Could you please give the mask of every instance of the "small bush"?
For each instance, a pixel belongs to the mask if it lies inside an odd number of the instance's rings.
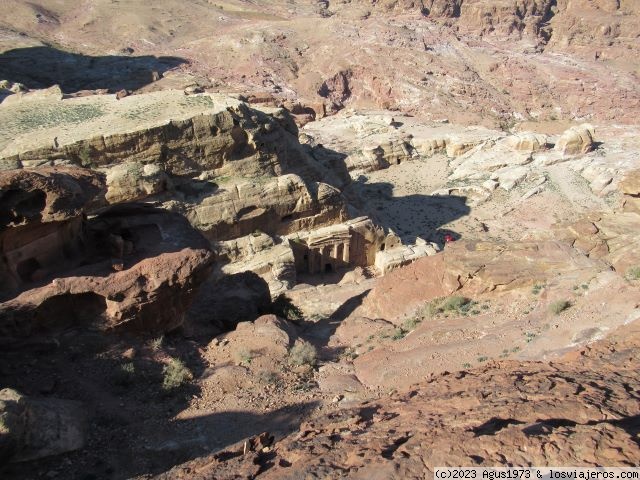
[[[250,365],[254,357],[253,352],[245,350],[243,350],[238,353],[238,360],[241,364]]]
[[[290,321],[299,321],[303,320],[303,315],[300,309],[292,303],[290,299],[286,295],[282,294],[276,298],[272,305],[272,309],[274,314],[280,317]]]
[[[468,369],[471,368],[471,364],[467,362],[466,362],[462,364],[462,368],[464,369]]]
[[[258,378],[261,383],[269,385],[274,385],[278,383],[280,379],[279,375],[273,371],[263,370],[258,373]]]
[[[113,384],[124,387],[129,386],[134,383],[135,375],[135,367],[133,363],[128,363],[120,365],[113,374],[112,378]]]
[[[151,350],[155,352],[160,350],[162,347],[164,340],[164,336],[160,336],[152,340],[150,345],[151,349]]]
[[[289,364],[296,366],[302,366],[304,365],[315,366],[317,359],[317,350],[311,343],[298,339],[289,352]]]
[[[635,280],[640,280],[640,266],[635,266],[630,268],[629,268],[626,275],[628,279]]]
[[[488,357],[486,356],[481,356],[477,358],[477,361],[480,363],[486,362],[488,359]]]
[[[531,291],[533,295],[538,295],[544,287],[542,285],[537,284],[533,286]]]
[[[454,311],[462,309],[470,303],[470,300],[464,297],[460,296],[453,296],[448,298],[441,304],[441,308],[445,311]]]
[[[566,300],[559,300],[550,304],[549,309],[551,312],[557,315],[571,306],[570,302]]]
[[[415,317],[407,319],[403,324],[402,327],[403,330],[409,331],[413,330],[420,324],[422,320],[418,318]]]
[[[403,328],[396,328],[393,333],[391,338],[394,340],[399,340],[405,337],[407,333]]]
[[[162,388],[167,391],[175,389],[187,383],[193,379],[193,376],[191,372],[180,359],[172,358],[168,364],[163,369],[163,381]]]
[[[475,302],[471,302],[471,300],[462,296],[451,296],[453,297],[435,299],[426,305],[425,311],[428,315],[433,316],[447,312],[454,312],[461,313],[466,315],[471,307],[472,307],[478,304]]]

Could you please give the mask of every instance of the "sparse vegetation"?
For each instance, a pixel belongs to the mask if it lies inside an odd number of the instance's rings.
[[[488,357],[486,356],[481,356],[477,358],[477,361],[480,363],[486,362],[488,359]]]
[[[471,364],[467,362],[466,362],[462,364],[462,368],[464,369],[468,369],[471,368]]]
[[[317,350],[312,344],[298,338],[289,353],[289,363],[294,366],[301,366],[306,365],[311,366],[315,366],[317,362]]]
[[[636,266],[628,268],[626,275],[628,279],[633,280],[640,280],[640,266]]]
[[[525,332],[524,334],[526,343],[530,343],[537,335],[535,333],[531,332]]]
[[[425,313],[430,316],[435,316],[444,313],[458,313],[463,315],[467,315],[472,307],[475,307],[479,303],[462,296],[452,296],[450,297],[435,299],[427,304],[425,308]],[[478,312],[476,314],[480,313],[477,309],[473,309]]]
[[[67,124],[79,124],[99,117],[104,114],[102,107],[96,104],[77,104],[57,102],[57,105],[43,105],[36,109],[27,107],[18,109],[8,125],[4,126],[7,132],[14,133]]]
[[[391,337],[394,340],[399,340],[405,337],[407,333],[402,327],[399,327],[395,329],[394,332]]]
[[[258,373],[258,378],[261,384],[273,385],[277,384],[280,380],[279,376],[276,372],[267,370],[263,370]]]
[[[250,365],[254,357],[253,352],[245,350],[243,350],[238,353],[238,360],[240,364],[249,365]]]
[[[342,358],[348,360],[354,360],[359,356],[357,352],[353,348],[349,347],[339,356]]]
[[[272,309],[274,314],[280,317],[290,321],[299,321],[303,320],[303,315],[301,310],[295,305],[291,301],[285,294],[282,294],[276,298],[272,305]]]
[[[134,383],[135,377],[135,367],[133,363],[126,363],[119,366],[115,371],[112,376],[112,380],[115,385],[123,387],[127,387]]]
[[[453,296],[448,298],[442,303],[441,308],[445,311],[459,310],[471,302],[467,298],[460,296]]]
[[[80,165],[84,167],[94,167],[91,157],[91,150],[88,144],[84,144],[78,151],[78,157],[80,160]]]
[[[539,284],[535,284],[532,288],[531,292],[533,295],[537,295],[541,292],[544,287],[544,286]]]
[[[10,432],[10,429],[6,422],[4,417],[0,416],[0,434],[5,434]]]
[[[163,335],[161,336],[156,338],[152,340],[150,346],[151,350],[155,352],[160,350],[162,348],[164,340],[164,336]]]
[[[193,375],[181,360],[174,358],[173,357],[163,369],[163,379],[162,388],[167,391],[173,390],[189,382],[193,379]]]
[[[549,307],[549,310],[553,313],[557,315],[571,306],[570,302],[566,300],[559,300],[551,303]]]

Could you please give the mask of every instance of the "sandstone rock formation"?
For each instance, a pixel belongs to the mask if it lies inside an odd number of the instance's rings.
[[[141,332],[166,331],[179,326],[197,286],[206,278],[212,259],[206,240],[191,227],[183,217],[147,206],[129,204],[110,208],[87,220],[86,216],[96,204],[95,197],[104,192],[104,186],[96,175],[81,169],[50,168],[34,170],[4,171],[0,175],[4,190],[1,198],[4,223],[2,234],[3,256],[3,296],[6,301],[0,305],[0,329],[4,343],[12,338],[22,338],[71,326],[93,326],[104,329],[127,329]]]
[[[87,415],[82,406],[79,402],[49,398],[33,398],[27,397],[14,390],[6,388],[0,391],[0,458],[3,462],[16,461],[27,461],[80,449],[85,443],[85,433],[87,426]]]
[[[565,155],[571,155],[584,154],[590,151],[593,147],[595,134],[592,126],[584,123],[583,125],[570,128],[560,138],[555,145],[555,149],[561,152]]]
[[[2,256],[0,263],[0,298],[5,298],[23,286],[42,279],[53,270],[79,261],[83,244],[83,215],[104,204],[104,184],[99,175],[82,169],[74,168],[45,168],[36,172],[23,170],[4,171],[0,175],[0,241]]]
[[[166,2],[161,10],[171,12],[166,17],[149,5],[122,5],[121,15],[113,16],[109,1],[98,1],[92,10],[79,17],[72,15],[81,7],[78,1],[61,4],[47,0],[27,5],[11,0],[5,23],[24,35],[8,36],[3,48],[8,51],[6,72],[0,69],[0,76],[36,89],[62,82],[65,90],[138,88],[153,89],[190,85],[181,78],[191,73],[191,79],[224,91],[247,91],[247,97],[267,95],[294,104],[323,105],[316,110],[328,111],[344,106],[395,108],[478,123],[481,119],[495,124],[519,118],[622,118],[632,122],[637,113],[639,97],[633,76],[637,71],[638,6],[633,2],[577,0],[469,1],[450,0],[363,2],[307,2],[292,4],[282,1],[246,3],[234,0],[227,5],[211,3],[188,8],[178,2]],[[64,37],[69,50],[85,53],[73,55],[46,47],[42,42]],[[114,52],[113,42],[125,46],[123,55],[90,56]],[[55,60],[66,68],[32,68]],[[285,35],[271,23],[275,18],[288,26]],[[213,37],[204,25],[214,25],[221,34]],[[122,19],[133,18],[145,19],[133,24]],[[252,19],[252,29],[244,28],[248,17]],[[618,76],[608,75],[612,68],[618,70]],[[327,56],[325,45],[335,46]],[[170,19],[180,19],[179,29]]]
[[[635,348],[638,337],[638,325],[630,325],[611,339],[591,346],[565,360],[548,364],[537,362],[518,363],[505,361],[468,371],[432,376],[415,385],[410,390],[317,416],[302,424],[297,432],[263,449],[246,449],[241,442],[218,453],[187,463],[155,478],[161,479],[202,478],[236,479],[239,474],[260,478],[303,478],[307,475],[332,475],[339,469],[340,475],[352,478],[426,478],[438,465],[487,466],[533,462],[538,465],[634,465],[640,452],[635,438],[638,404],[634,394],[627,386],[638,383]]]
[[[620,184],[620,191],[624,194],[623,207],[625,211],[640,213],[640,171],[636,171],[629,173]]]

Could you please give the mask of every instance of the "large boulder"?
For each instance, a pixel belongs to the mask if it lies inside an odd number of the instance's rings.
[[[51,167],[35,170],[8,170],[0,173],[0,231],[10,227],[16,227],[32,222],[60,222],[80,216],[83,212],[92,210],[104,204],[105,185],[101,175],[82,168],[68,167]]]
[[[241,322],[254,320],[262,314],[267,312],[271,305],[271,297],[268,285],[264,279],[252,272],[248,271],[216,278],[211,277],[202,287],[189,311],[189,320],[196,323],[213,325],[218,333],[233,330]]]
[[[583,124],[578,126],[574,126],[565,131],[555,145],[555,149],[565,155],[577,155],[587,153],[593,149],[595,145],[595,131],[592,125],[587,124]]]
[[[106,189],[101,175],[79,168],[43,168],[36,170],[12,170],[0,172],[0,262],[0,300],[41,279],[53,270],[68,267],[78,262],[85,247],[85,232],[83,228],[83,215],[104,204]]]
[[[0,391],[0,462],[17,461],[27,461],[80,449],[85,444],[86,418],[86,413],[79,402],[49,398],[41,399],[27,397],[12,389],[6,388]]]
[[[640,213],[640,170],[637,170],[630,173],[620,182],[619,187],[624,196],[623,199],[623,205],[624,211]]]
[[[22,337],[72,326],[92,326],[102,329],[160,333],[174,329],[182,324],[187,309],[198,287],[207,277],[213,260],[206,241],[182,216],[144,205],[113,206],[85,224],[87,247],[82,264],[72,269],[54,272],[49,282],[23,292],[16,297],[0,305],[0,337]]]

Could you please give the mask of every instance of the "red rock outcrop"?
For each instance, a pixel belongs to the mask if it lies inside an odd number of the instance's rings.
[[[163,332],[179,326],[198,286],[206,277],[213,259],[206,240],[192,228],[184,217],[148,206],[132,204],[112,207],[87,220],[86,215],[99,201],[94,198],[99,192],[104,199],[104,185],[98,176],[81,169],[43,169],[1,172],[0,180],[4,186],[1,200],[4,225],[1,234],[3,257],[9,259],[3,265],[3,295],[6,301],[0,305],[0,335],[7,341],[72,326],[92,326],[104,329],[124,329],[142,332]]]
[[[84,213],[104,204],[105,185],[99,174],[78,168],[43,168],[36,171],[24,170],[8,170],[0,173],[0,250],[2,254],[0,261],[0,298],[17,291],[21,287],[44,277],[48,271],[70,263],[82,247],[83,235],[82,218]]]
[[[408,391],[315,417],[300,426],[299,431],[275,443],[260,443],[255,439],[237,444],[218,453],[189,462],[155,478],[162,479],[217,479],[248,478],[271,479],[328,478],[375,479],[430,479],[434,468],[439,466],[560,465],[590,466],[605,465],[634,466],[640,456],[637,437],[639,406],[636,386],[640,380],[636,350],[640,334],[640,325],[636,321],[612,337],[556,363],[526,362],[499,362],[474,370],[438,375],[416,385]]]

